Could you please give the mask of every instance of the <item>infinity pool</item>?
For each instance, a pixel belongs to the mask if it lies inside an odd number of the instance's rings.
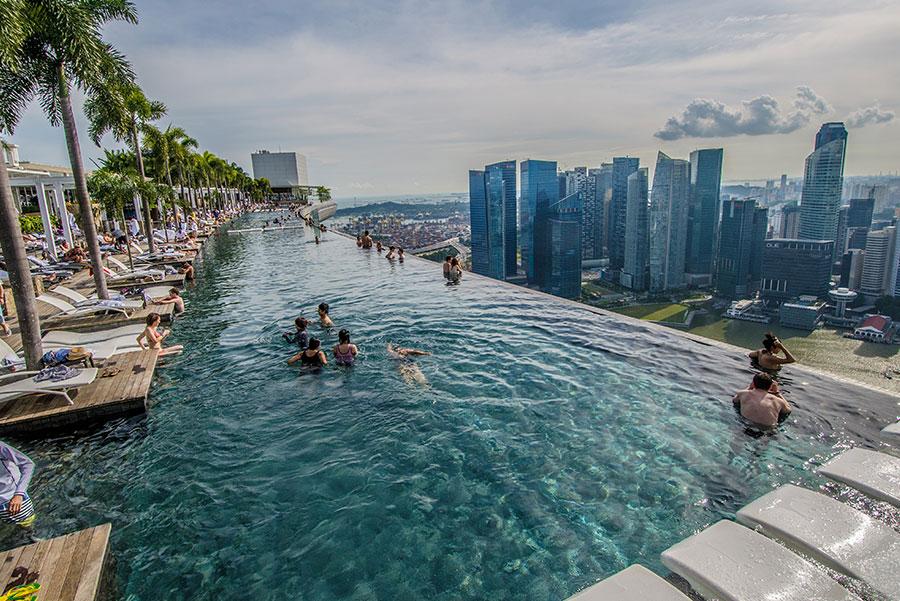
[[[561,599],[637,560],[660,571],[659,552],[782,483],[822,484],[811,470],[852,443],[878,446],[878,429],[896,417],[894,398],[795,369],[787,383],[795,415],[773,437],[751,437],[730,405],[731,392],[748,383],[750,371],[739,351],[692,341],[676,333],[469,275],[457,287],[446,287],[438,265],[411,258],[394,264],[330,232],[317,247],[303,230],[216,236],[207,243],[196,286],[187,292],[188,314],[177,322],[173,342],[187,346],[183,356],[168,359],[158,372],[149,415],[46,441],[15,441],[39,463],[32,487],[45,537],[111,520],[118,591],[128,601],[266,599],[292,600]],[[298,313],[312,318],[320,301],[330,302],[336,330],[310,329],[330,350],[339,327],[350,329],[362,355],[352,369],[330,366],[317,375],[284,365],[293,348],[279,337]],[[409,384],[384,350],[388,342],[426,349],[434,354],[416,361],[429,384]],[[6,528],[0,537],[3,547],[22,543]],[[264,216],[251,216],[240,225],[258,224]]]

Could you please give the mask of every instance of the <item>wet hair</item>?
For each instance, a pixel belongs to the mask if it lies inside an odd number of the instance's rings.
[[[763,373],[756,373],[753,378],[753,385],[755,389],[761,390],[768,391],[771,387],[773,383],[773,378],[769,374]]]
[[[346,329],[341,329],[338,334],[339,339],[339,343],[343,344],[350,342],[350,332]]]
[[[771,332],[767,332],[763,340],[763,346],[767,351],[771,351],[774,346],[777,339]]]
[[[320,346],[320,340],[316,338],[311,338],[308,343],[308,350],[315,350],[319,348]]]
[[[173,287],[169,290],[169,294],[173,294],[177,296],[180,296],[180,293],[178,289]]]
[[[449,255],[445,257],[445,261],[452,261],[453,257]]]
[[[399,253],[403,253],[404,251],[405,250],[401,247],[399,247],[398,250]]]
[[[458,258],[454,257],[453,257],[451,261],[451,265],[456,266],[460,265],[459,264],[459,262]]]
[[[368,236],[369,236],[369,232],[368,230],[364,230],[363,235]]]
[[[146,320],[146,325],[149,326],[153,325],[156,321],[161,319],[160,313],[152,312],[147,315]]]
[[[294,322],[296,327],[301,331],[305,330],[307,328],[308,324],[308,320],[302,317],[297,317]]]
[[[323,313],[328,314],[329,310],[329,306],[328,304],[323,302],[318,305],[318,310]]]
[[[395,248],[395,246],[391,245],[389,246],[389,250],[394,250]]]

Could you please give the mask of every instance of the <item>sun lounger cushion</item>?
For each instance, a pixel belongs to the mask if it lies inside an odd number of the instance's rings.
[[[645,567],[638,565],[633,565],[571,597],[566,601],[689,601],[689,599],[667,582]]]
[[[664,565],[687,580],[696,591],[706,598],[722,601],[758,601],[768,599],[783,601],[859,601],[859,598],[838,584],[817,567],[775,542],[749,529],[727,520],[723,520],[666,550],[661,556]]]
[[[886,436],[900,437],[900,421],[884,428],[881,433]]]
[[[829,478],[848,485],[874,498],[891,504],[900,507],[900,459],[887,454],[858,448],[853,448],[846,451],[819,469],[820,473]]]

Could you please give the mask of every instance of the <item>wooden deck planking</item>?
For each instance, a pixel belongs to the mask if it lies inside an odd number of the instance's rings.
[[[101,370],[111,367],[118,367],[122,371],[114,376],[106,378],[98,376],[93,383],[70,392],[74,405],[68,405],[63,398],[46,395],[36,395],[0,405],[0,435],[12,433],[23,434],[69,427],[73,425],[94,422],[116,416],[123,416],[145,411],[148,393],[151,385],[159,351],[135,351],[112,357]]]
[[[4,552],[0,556],[0,584],[4,592],[12,587],[33,582],[40,583],[37,599],[47,601],[95,601],[99,598],[103,572],[106,562],[111,524],[98,526]]]

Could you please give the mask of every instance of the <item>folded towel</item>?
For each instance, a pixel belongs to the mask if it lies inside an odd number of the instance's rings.
[[[34,382],[49,381],[58,382],[73,378],[79,374],[79,370],[62,365],[54,367],[48,367],[43,369],[33,377]]]

